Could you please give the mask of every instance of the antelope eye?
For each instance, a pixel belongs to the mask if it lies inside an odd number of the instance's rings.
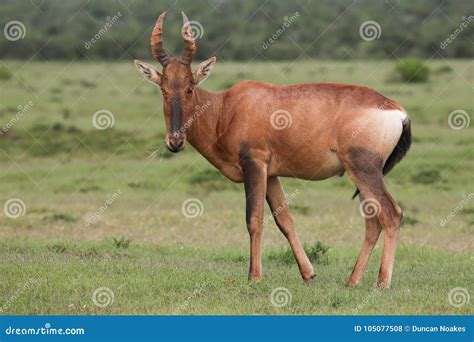
[[[192,86],[191,88],[188,88],[187,90],[187,94],[192,94],[193,90]]]

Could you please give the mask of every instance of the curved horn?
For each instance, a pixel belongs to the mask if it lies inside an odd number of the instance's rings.
[[[185,47],[183,54],[180,58],[180,62],[187,65],[191,64],[192,61],[196,52],[196,46],[192,31],[191,26],[187,17],[184,12],[182,12],[183,22],[182,34],[184,39]]]
[[[153,57],[163,66],[166,66],[170,61],[170,57],[166,52],[163,47],[162,38],[162,28],[163,22],[166,12],[167,11],[163,11],[157,19],[155,26],[152,32],[151,39],[151,49]]]

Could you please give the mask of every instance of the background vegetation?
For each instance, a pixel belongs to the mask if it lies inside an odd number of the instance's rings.
[[[24,215],[11,219],[0,209],[0,314],[473,314],[472,299],[459,307],[450,304],[449,293],[460,287],[472,295],[473,271],[474,204],[473,200],[474,136],[471,122],[456,130],[449,123],[449,113],[461,110],[472,118],[474,70],[472,58],[472,25],[438,54],[434,49],[447,38],[470,10],[466,1],[312,1],[306,2],[208,1],[171,2],[159,1],[1,1],[0,23],[20,19],[27,29],[24,39],[9,41],[0,36],[0,127],[9,127],[0,134],[0,207],[15,197],[25,202]],[[242,185],[229,182],[190,146],[177,156],[166,152],[163,143],[165,132],[160,90],[141,78],[132,62],[133,57],[149,58],[149,34],[157,13],[171,7],[165,26],[166,46],[177,54],[182,50],[179,10],[185,9],[190,18],[203,24],[204,36],[198,40],[198,61],[215,53],[220,57],[204,88],[220,92],[247,78],[277,83],[321,82],[344,82],[372,87],[404,106],[412,118],[414,145],[404,160],[385,178],[388,187],[405,211],[392,288],[386,292],[374,289],[383,241],[379,240],[362,286],[352,290],[344,286],[354,264],[365,234],[357,201],[350,201],[355,185],[345,176],[318,182],[282,179],[287,193],[294,194],[290,203],[300,237],[304,242],[317,272],[312,286],[303,285],[287,243],[267,213],[263,240],[264,278],[261,284],[249,284],[246,279],[248,267],[248,235],[245,225],[245,203]],[[376,20],[383,30],[379,39],[364,42],[358,31],[362,21]],[[295,10],[302,14],[268,50],[260,47]],[[119,10],[124,16],[86,52],[83,45]],[[104,109],[113,114],[114,126],[98,131],[92,123],[93,114]],[[194,197],[202,203],[202,214],[194,219],[183,216],[183,201]],[[291,301],[281,308],[272,305],[271,292],[281,286],[291,292]],[[105,287],[113,293],[113,300],[103,307],[93,301],[95,291]],[[429,70],[422,82],[409,82],[423,69]],[[113,197],[113,201],[103,212],[101,208]],[[95,221],[89,219],[100,210]]]
[[[222,59],[247,60],[256,59],[335,58],[394,58],[407,55],[429,58],[437,51],[442,57],[470,57],[474,55],[474,25],[469,25],[447,49],[441,49],[440,44],[459,27],[463,19],[473,14],[472,1],[466,0],[449,1],[435,0],[399,1],[357,0],[279,1],[257,0],[238,1],[220,0],[199,1],[187,0],[122,0],[81,1],[71,0],[54,1],[36,0],[28,1],[2,0],[0,10],[0,26],[11,20],[20,20],[26,25],[28,38],[12,44],[4,40],[0,40],[0,57],[29,59],[34,49],[39,59],[89,59],[104,58],[112,60],[129,59],[128,55],[141,58],[149,57],[149,35],[158,14],[165,9],[169,11],[165,27],[166,48],[177,54],[182,50],[180,10],[184,10],[191,20],[199,21],[203,29],[203,36],[199,43],[197,59],[203,59],[215,53]],[[360,39],[359,28],[362,23],[369,20],[379,22],[384,38],[368,42]],[[108,17],[114,17],[119,11],[122,15],[111,30],[96,44],[88,50],[84,45],[105,26]],[[300,15],[270,48],[264,50],[263,45],[296,11]]]

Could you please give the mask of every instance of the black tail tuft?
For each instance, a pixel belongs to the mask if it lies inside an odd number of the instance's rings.
[[[401,161],[408,151],[411,145],[412,141],[411,128],[410,124],[410,120],[407,118],[403,123],[403,130],[399,140],[396,146],[390,155],[385,164],[383,170],[383,174],[385,175],[389,173],[397,163]]]
[[[392,152],[388,158],[383,168],[383,176],[389,173],[397,163],[401,161],[406,154],[410,147],[412,142],[411,127],[409,118],[407,117],[405,121],[403,121],[403,128],[402,133],[397,144]],[[359,189],[357,189],[352,197],[353,200],[359,193]]]

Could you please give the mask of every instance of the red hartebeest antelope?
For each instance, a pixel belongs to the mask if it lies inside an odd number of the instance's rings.
[[[285,85],[275,85],[257,81],[242,81],[225,91],[216,93],[197,87],[210,75],[217,59],[213,57],[201,63],[193,73],[190,66],[197,49],[189,21],[183,12],[183,33],[185,48],[181,58],[170,57],[162,45],[163,12],[158,18],[151,37],[152,56],[164,67],[161,73],[152,66],[137,60],[135,64],[144,77],[161,88],[167,133],[166,146],[172,153],[181,151],[187,141],[230,180],[244,183],[246,198],[246,222],[250,237],[250,258],[249,279],[257,281],[262,277],[261,244],[265,197],[274,215],[276,224],[289,242],[304,280],[309,282],[314,276],[314,270],[296,233],[279,177],[295,177],[308,180],[320,180],[347,172],[356,185],[362,204],[367,207],[365,240],[348,283],[352,288],[360,282],[373,249],[383,228],[385,232],[383,252],[377,284],[382,287],[390,287],[402,211],[385,187],[383,178],[405,155],[411,144],[410,120],[405,110],[393,101],[371,89],[359,86],[329,83],[316,83]],[[193,115],[197,108],[205,108],[205,113],[199,116]],[[185,125],[190,119],[193,124]]]

